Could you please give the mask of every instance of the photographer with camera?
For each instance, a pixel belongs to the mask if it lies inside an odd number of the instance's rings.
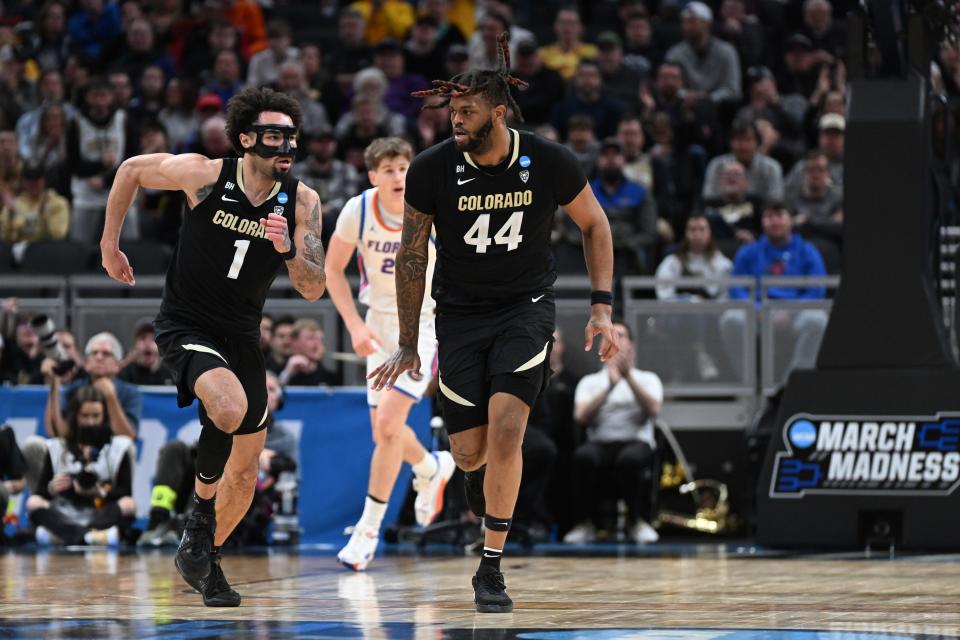
[[[89,338],[84,351],[85,357],[82,369],[73,374],[73,379],[65,384],[63,370],[69,360],[49,357],[44,360],[41,371],[50,387],[45,413],[45,422],[47,434],[52,437],[66,437],[69,426],[61,408],[68,403],[75,392],[86,385],[92,385],[103,394],[106,406],[108,422],[114,434],[135,438],[141,412],[142,400],[139,388],[117,378],[123,354],[121,345],[114,335],[104,331]],[[56,343],[51,322],[51,331],[46,335],[51,335]]]
[[[65,436],[49,439],[36,494],[27,499],[26,509],[35,529],[38,544],[62,543],[69,544],[119,544],[120,530],[130,524],[137,510],[132,498],[134,445],[130,437],[115,434],[111,428],[107,397],[94,385],[84,385],[71,395],[66,421]]]

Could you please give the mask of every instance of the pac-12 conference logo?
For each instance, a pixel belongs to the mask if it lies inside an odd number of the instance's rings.
[[[946,496],[952,494],[960,483],[960,412],[932,416],[895,417],[891,416],[819,416],[798,413],[787,420],[782,433],[786,451],[776,453],[770,489],[772,498],[798,498],[808,495],[917,495]]]

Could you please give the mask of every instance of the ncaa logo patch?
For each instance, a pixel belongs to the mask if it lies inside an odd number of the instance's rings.
[[[519,165],[524,168],[526,168],[530,166],[531,162],[530,158],[528,156],[524,155],[519,158]]]
[[[520,172],[519,171],[519,176],[523,183],[527,182],[529,178],[529,172],[528,170],[524,170]]]
[[[284,211],[284,207],[282,206],[275,206],[274,209],[274,214],[279,215],[283,215]]]
[[[280,204],[284,204],[288,202],[288,195],[284,192],[280,192],[277,196],[277,200]]]

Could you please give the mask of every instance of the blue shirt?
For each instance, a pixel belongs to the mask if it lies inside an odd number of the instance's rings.
[[[772,244],[766,235],[761,235],[758,240],[742,247],[736,254],[732,276],[754,276],[757,280],[756,300],[760,300],[760,278],[780,276],[825,276],[826,271],[823,261],[817,249],[798,234],[793,234],[785,245],[779,246]],[[800,288],[792,287],[774,287],[767,290],[767,297],[773,299],[825,299],[825,287]],[[731,288],[729,294],[732,299],[744,299],[748,297],[747,288]]]
[[[79,11],[70,17],[67,24],[67,30],[73,42],[74,46],[80,49],[89,57],[95,59],[101,55],[105,44],[111,42],[122,33],[122,23],[118,5],[112,1],[104,4],[102,13],[97,16],[84,11]]]
[[[115,386],[118,400],[127,418],[134,430],[138,430],[139,422],[142,412],[142,399],[140,389],[136,386],[114,377],[112,380]],[[79,387],[90,385],[91,381],[88,376],[83,375],[62,386],[60,400],[61,411],[66,414],[70,397]]]

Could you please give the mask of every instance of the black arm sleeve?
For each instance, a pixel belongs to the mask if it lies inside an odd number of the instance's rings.
[[[106,498],[106,502],[114,502],[125,496],[132,496],[132,479],[131,456],[125,454],[116,475],[116,481],[107,493]]]
[[[440,155],[436,146],[423,152],[414,159],[407,171],[404,199],[409,205],[423,214],[434,216],[437,212],[437,208],[435,195],[437,182],[441,174],[434,159]]]
[[[555,196],[558,203],[562,206],[570,203],[582,190],[587,183],[587,179],[579,162],[570,150],[562,145],[551,142],[545,141],[549,147],[543,155],[547,165],[547,175],[550,175],[555,186]]]

